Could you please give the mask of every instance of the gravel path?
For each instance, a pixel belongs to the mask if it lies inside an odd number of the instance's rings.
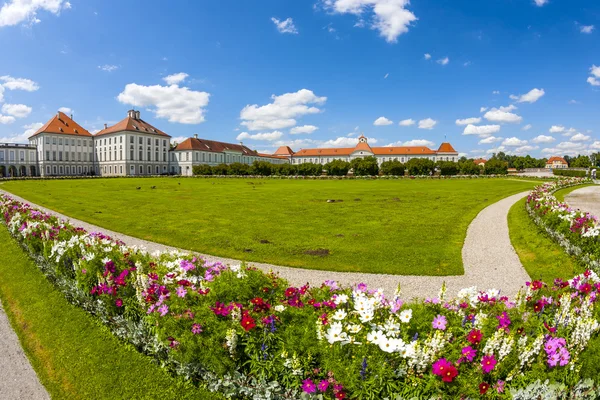
[[[0,302],[0,399],[5,399],[26,400],[30,399],[41,400],[50,398],[44,387],[40,383],[34,371],[22,350],[17,336],[11,327],[4,309]]]
[[[600,185],[590,186],[575,190],[565,196],[565,202],[574,208],[591,213],[593,215],[600,217]]]
[[[505,295],[513,297],[529,278],[511,244],[508,232],[507,215],[511,206],[530,192],[524,192],[504,199],[487,207],[479,213],[469,226],[462,252],[465,274],[458,276],[407,276],[397,275],[323,271],[286,267],[254,262],[247,263],[266,271],[273,270],[285,278],[292,284],[298,286],[308,282],[313,286],[319,286],[326,280],[334,280],[345,287],[362,281],[372,288],[382,288],[391,296],[400,283],[403,298],[407,299],[433,297],[437,296],[443,283],[446,282],[449,295],[455,295],[461,288],[476,286],[480,289],[497,288]],[[151,252],[157,250],[165,251],[178,249],[168,246],[143,240],[105,229],[71,218],[25,200],[10,193],[4,192],[14,198],[69,221],[74,225],[90,231],[102,232],[120,240],[131,246],[142,246]],[[201,254],[199,255],[207,260],[230,264],[240,264],[241,261]]]

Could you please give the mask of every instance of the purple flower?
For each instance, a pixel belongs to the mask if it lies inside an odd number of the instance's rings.
[[[566,347],[562,347],[559,352],[558,354],[560,358],[559,366],[565,366],[569,363],[570,359],[570,354]]]
[[[180,263],[180,266],[185,272],[195,269],[195,265],[191,262],[188,260],[182,260]]]
[[[554,367],[559,363],[560,359],[560,357],[558,353],[554,353],[548,357],[547,362],[550,367]]]
[[[316,387],[312,380],[311,379],[307,379],[303,381],[302,390],[306,393],[315,393],[316,391]]]
[[[331,289],[329,290],[335,291],[333,290],[338,290],[339,288],[336,282],[337,281],[331,280],[327,280],[323,283]]]
[[[179,286],[176,290],[176,294],[180,297],[182,298],[186,296],[187,292],[185,288],[183,286]]]
[[[470,362],[472,362],[476,355],[477,351],[470,346],[467,346],[462,349],[462,355]]]
[[[168,312],[169,310],[167,305],[163,304],[158,310],[161,316],[165,316]]]
[[[356,289],[360,292],[366,292],[367,290],[367,285],[364,283],[358,283]]]
[[[503,393],[505,389],[505,381],[499,380],[498,379],[496,386],[495,386],[498,393]]]
[[[499,321],[498,329],[504,329],[508,328],[511,322],[507,313],[504,311],[502,314],[496,317]]]
[[[328,388],[329,384],[330,383],[326,380],[322,380],[318,385],[318,387],[319,391],[324,392],[326,392]]]
[[[484,355],[481,361],[481,365],[483,373],[487,374],[493,370],[497,362],[494,356],[492,355]]]
[[[200,334],[203,330],[201,325],[196,323],[192,325],[191,332],[195,335]]]
[[[441,315],[437,315],[434,319],[432,323],[432,325],[434,329],[445,330],[447,325],[447,320],[445,316]]]

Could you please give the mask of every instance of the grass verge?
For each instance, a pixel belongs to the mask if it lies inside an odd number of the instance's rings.
[[[533,222],[529,216],[525,207],[526,199],[522,199],[511,207],[508,216],[508,223],[511,242],[524,267],[532,279],[539,279],[551,284],[555,278],[570,279],[575,275],[581,273],[584,269],[575,258],[569,255],[551,238]]]
[[[565,202],[565,197],[572,192],[579,189],[589,186],[594,186],[594,184],[586,184],[584,185],[580,185],[567,188],[559,190],[554,193],[554,195],[558,201],[563,202]]]
[[[20,340],[22,346],[41,382],[54,399],[215,399],[220,397],[202,389],[196,388],[178,378],[174,378],[152,362],[150,358],[141,354],[112,335],[108,329],[84,311],[68,303],[61,293],[54,289],[37,267],[12,238],[4,226],[0,224],[0,297],[12,326]]]

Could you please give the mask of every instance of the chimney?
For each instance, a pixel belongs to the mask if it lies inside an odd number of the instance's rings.
[[[239,142],[241,146],[243,146],[243,142],[241,141]]]
[[[107,123],[104,123],[104,129],[107,129]]]
[[[60,121],[60,111],[58,111],[57,113],[57,117]]]
[[[197,139],[198,139],[198,134],[194,134],[194,138]]]
[[[136,119],[135,118],[135,111],[133,110],[129,110],[128,113],[128,117]]]
[[[72,112],[70,115],[70,119],[73,119],[73,115]]]
[[[135,117],[138,121],[140,118],[140,111],[136,111],[135,113],[136,117]]]

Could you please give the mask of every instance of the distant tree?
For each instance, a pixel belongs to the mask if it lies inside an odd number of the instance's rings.
[[[576,168],[588,168],[592,166],[592,162],[588,156],[580,155],[578,157],[574,158],[570,164],[571,167]]]
[[[229,168],[228,165],[223,163],[212,167],[213,173],[213,175],[228,175]]]
[[[458,163],[458,167],[461,174],[464,175],[478,175],[481,173],[482,169],[479,165],[475,164],[473,159],[468,159],[466,160]]]
[[[569,165],[570,167],[572,162],[572,157],[568,155],[564,155],[563,158]]]
[[[253,162],[251,169],[251,174],[256,175],[264,176],[268,176],[272,175],[273,169],[273,164],[270,163],[265,161],[258,161],[258,160]]]
[[[194,175],[213,175],[213,171],[211,165],[201,164],[199,165],[193,166],[192,170]]]
[[[302,163],[297,166],[297,171],[298,175],[305,176],[319,176],[321,175],[323,170],[323,166],[321,164],[313,163]]]
[[[590,157],[592,164],[592,166],[599,167],[600,167],[600,152],[596,152],[598,153],[593,153]]]
[[[500,160],[496,158],[492,158],[485,163],[484,173],[487,175],[506,175],[508,171],[508,162]]]
[[[350,163],[342,160],[334,160],[322,166],[325,171],[326,169],[328,176],[346,176],[350,168]]]
[[[439,170],[441,175],[446,176],[457,175],[459,172],[459,164],[451,161],[440,161],[436,163],[436,165]]]
[[[285,176],[289,176],[296,175],[297,171],[297,170],[296,166],[288,163],[283,163],[285,164],[273,164],[272,169],[272,174],[274,175]]]
[[[459,162],[464,162],[468,160],[468,158],[464,156],[461,156],[458,161]]]
[[[250,165],[236,162],[229,165],[228,172],[229,175],[243,175],[241,176],[249,175],[251,171],[251,167]]]
[[[404,164],[397,160],[393,160],[389,161],[386,161],[381,164],[380,170],[383,175],[387,175],[404,176],[406,168]]]
[[[405,164],[408,171],[409,175],[413,176],[416,175],[428,175],[434,170],[435,166],[434,162],[432,160],[424,158],[412,158]]]
[[[372,156],[361,158],[356,158],[351,161],[351,166],[353,170],[355,176],[376,176],[379,172],[379,168],[378,163],[376,157]]]

